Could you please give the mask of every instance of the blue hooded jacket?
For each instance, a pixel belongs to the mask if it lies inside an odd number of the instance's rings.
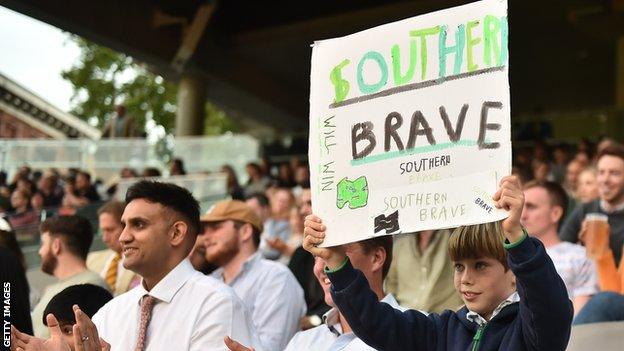
[[[468,311],[465,306],[457,312],[447,310],[440,314],[425,315],[413,310],[401,312],[379,301],[362,272],[353,268],[349,261],[340,270],[326,273],[332,283],[331,293],[335,303],[357,336],[369,345],[379,350],[390,351],[426,350],[431,351],[501,350],[510,351],[531,350],[552,351],[565,350],[569,340],[573,315],[573,309],[565,286],[540,240],[528,237],[514,247],[507,249],[509,266],[515,275],[520,302],[513,303],[505,307],[482,328],[465,317]]]

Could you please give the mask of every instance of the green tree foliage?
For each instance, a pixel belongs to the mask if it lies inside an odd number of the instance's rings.
[[[70,36],[71,40],[79,46],[81,53],[77,61],[67,70],[62,72],[62,77],[73,85],[73,94],[71,99],[72,113],[85,121],[94,122],[98,128],[102,128],[114,114],[115,106],[121,103],[125,105],[128,114],[134,118],[139,126],[143,129],[147,120],[152,119],[156,124],[164,127],[167,133],[171,133],[175,123],[177,88],[176,84],[150,72],[145,65],[129,56],[91,42],[77,36]],[[235,125],[226,115],[212,104],[208,102],[206,106],[205,134],[221,134],[227,131],[236,131]]]
[[[238,129],[232,119],[227,116],[225,112],[221,110],[211,102],[207,102],[205,109],[204,135],[219,135],[229,131],[234,132]]]

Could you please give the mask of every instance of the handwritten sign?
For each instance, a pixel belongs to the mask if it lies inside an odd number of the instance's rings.
[[[508,76],[508,35],[507,4],[506,0],[485,0],[392,23],[340,38],[315,42],[313,46],[311,76],[309,152],[314,213],[322,218],[327,227],[326,247],[382,235],[403,233],[494,221],[506,217],[506,212],[495,208],[491,199],[501,178],[511,172],[510,108]]]

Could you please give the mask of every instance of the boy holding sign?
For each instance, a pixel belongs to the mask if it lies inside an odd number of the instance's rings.
[[[509,216],[500,223],[460,227],[454,231],[449,242],[449,252],[455,268],[454,285],[466,305],[457,312],[449,311],[427,316],[415,310],[400,312],[378,301],[361,272],[353,268],[345,254],[343,246],[320,248],[325,236],[325,228],[320,219],[313,215],[306,217],[304,248],[316,256],[323,258],[327,264],[325,269],[332,284],[331,289],[333,300],[346,318],[357,336],[371,346],[381,350],[464,350],[468,349],[477,350],[564,350],[569,340],[572,316],[572,308],[564,284],[556,271],[543,246],[539,241],[529,237],[520,224],[524,198],[519,182],[514,176],[502,178],[499,189],[493,198],[497,207],[509,210]]]

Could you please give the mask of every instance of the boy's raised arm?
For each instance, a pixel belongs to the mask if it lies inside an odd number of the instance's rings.
[[[528,238],[528,234],[522,228],[520,221],[524,200],[524,196],[517,177],[509,176],[502,179],[499,189],[493,198],[498,208],[503,208],[509,211],[509,217],[502,222],[504,234],[507,240],[506,246],[509,266],[515,275],[517,290],[520,297],[520,306],[519,310],[525,342],[533,350],[565,350],[569,340],[573,310],[565,285],[556,270],[543,245],[538,239]]]
[[[327,267],[331,270],[334,270],[346,261],[346,254],[343,246],[339,246],[324,248],[317,247],[324,241],[326,227],[322,224],[322,220],[318,217],[312,214],[307,216],[304,221],[304,238],[303,245],[304,249],[310,252],[314,257],[319,257],[325,261]]]
[[[378,297],[371,289],[367,280],[362,272],[353,268],[345,253],[344,247],[320,248],[316,246],[323,242],[325,228],[320,219],[312,214],[305,219],[303,248],[326,261],[326,273],[332,283],[331,291],[333,300],[342,314],[347,320],[354,333],[363,341],[376,349],[391,350],[434,350],[437,342],[436,322],[440,320],[440,316],[434,315],[427,316],[417,311],[410,311],[402,312],[383,302],[379,302]]]

